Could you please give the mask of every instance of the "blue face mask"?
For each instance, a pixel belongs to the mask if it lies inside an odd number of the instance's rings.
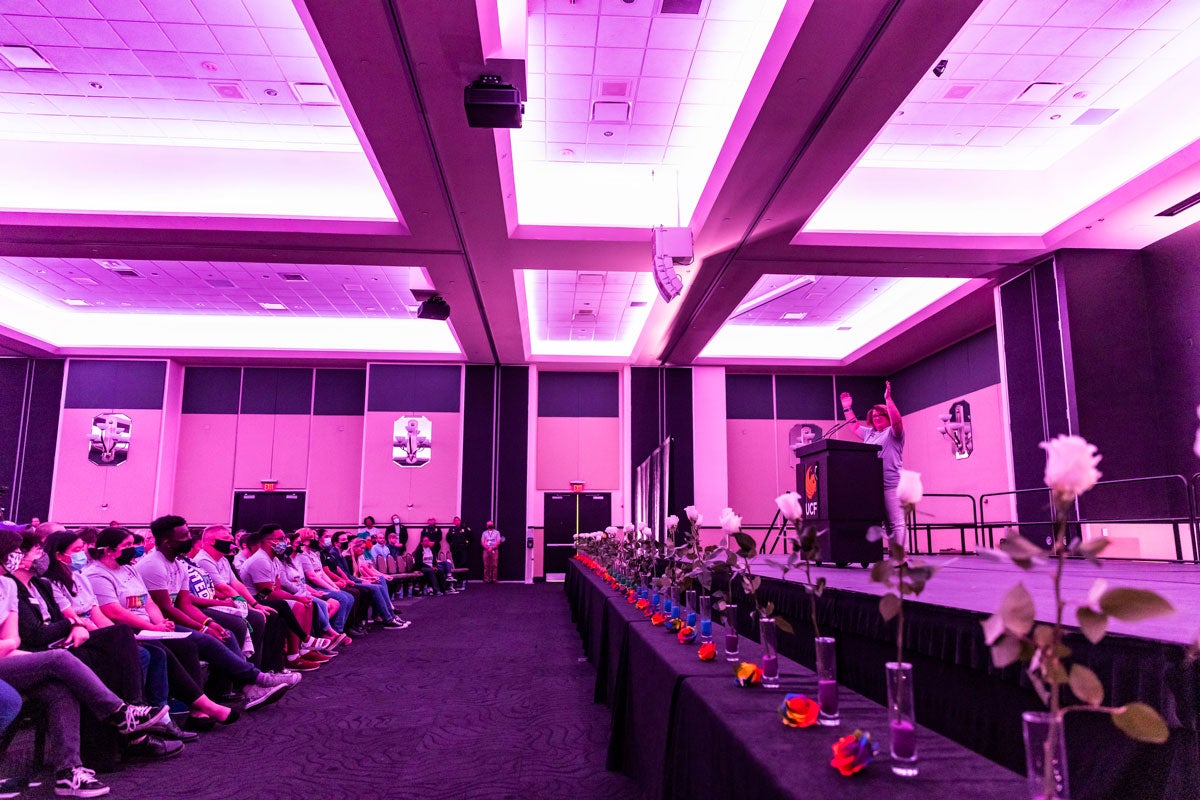
[[[134,552],[135,558],[142,558],[145,554],[145,545],[138,545],[134,547]]]
[[[86,565],[88,561],[87,553],[82,552],[72,553],[70,557],[71,561],[70,566],[73,571],[81,571]]]

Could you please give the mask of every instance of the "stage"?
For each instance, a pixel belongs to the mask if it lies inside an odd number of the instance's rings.
[[[1099,567],[1073,558],[1065,564],[1063,588],[1069,607],[1085,602],[1095,579],[1105,579],[1108,585],[1152,590],[1167,598],[1176,609],[1176,614],[1131,624],[1110,619],[1109,633],[1130,636],[1167,643],[1186,644],[1194,642],[1200,630],[1200,566],[1157,562],[1106,561]],[[916,602],[991,615],[998,607],[1003,595],[1015,582],[1022,582],[1033,597],[1041,620],[1052,621],[1052,564],[1044,564],[1026,572],[1014,566],[971,555],[919,557],[938,568],[938,572]],[[854,565],[844,568],[814,567],[814,577],[825,577],[829,588],[878,595],[884,594],[884,587],[869,581],[869,570]],[[753,571],[766,577],[780,577],[779,565],[786,561],[785,556],[767,555],[753,559]],[[803,578],[803,571],[792,571],[785,580],[796,581]],[[1066,619],[1074,623],[1073,611],[1069,608]]]
[[[1068,719],[1072,798],[1138,798],[1142,800],[1200,800],[1200,747],[1197,736],[1200,713],[1200,665],[1188,659],[1186,646],[1200,631],[1200,567],[1158,563],[1109,561],[1100,567],[1074,560],[1067,564],[1064,581],[1068,622],[1074,623],[1074,606],[1085,601],[1095,579],[1102,578],[1111,586],[1151,589],[1165,596],[1177,610],[1172,616],[1129,625],[1113,620],[1109,635],[1097,646],[1075,633],[1067,637],[1077,659],[1094,669],[1104,685],[1107,703],[1117,705],[1138,700],[1158,708],[1171,729],[1171,739],[1161,747],[1127,741],[1103,714],[1072,714]],[[1021,580],[1035,600],[1039,619],[1048,620],[1053,611],[1049,564],[1027,571],[974,556],[927,558],[941,568],[919,599],[905,601],[905,659],[915,663],[917,717],[923,724],[1015,771],[1024,769],[1020,712],[1042,708],[1020,665],[995,669],[979,623],[996,610],[1006,589]],[[829,587],[817,606],[822,634],[838,637],[839,682],[878,703],[885,699],[882,663],[896,658],[895,623],[884,623],[877,610],[882,587],[871,583],[866,568],[815,568],[814,577],[824,577]],[[813,666],[812,631],[800,570],[779,579],[782,556],[760,556],[754,560],[754,572],[765,577],[758,593],[794,625],[796,636],[781,636],[780,651],[805,666]],[[755,637],[746,602],[740,605],[740,632]]]

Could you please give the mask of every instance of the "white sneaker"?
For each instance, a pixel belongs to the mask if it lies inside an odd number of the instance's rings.
[[[299,683],[301,679],[301,674],[294,672],[284,672],[280,673],[264,672],[260,672],[255,682],[255,686],[267,688],[280,685],[287,686],[293,686]]]
[[[246,700],[244,707],[247,711],[276,701],[287,691],[288,685],[282,683],[271,686],[264,686],[254,685],[246,686],[242,690]]]
[[[67,770],[58,771],[54,785],[54,791],[57,796],[90,798],[106,795],[110,792],[110,788],[96,780],[94,771],[81,766],[77,766]]]

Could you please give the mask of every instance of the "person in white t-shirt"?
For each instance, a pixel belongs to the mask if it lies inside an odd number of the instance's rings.
[[[234,550],[236,546],[229,528],[223,525],[212,525],[202,531],[199,547],[195,552],[194,563],[210,577],[217,598],[226,604],[246,608],[246,621],[250,628],[254,652],[253,661],[259,666],[273,671],[283,668],[283,654],[279,647],[272,648],[280,652],[263,652],[264,641],[279,642],[283,639],[282,622],[274,609],[257,601],[255,593],[243,584],[231,565],[228,557]]]

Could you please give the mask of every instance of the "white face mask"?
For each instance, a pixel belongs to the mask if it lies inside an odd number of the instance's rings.
[[[13,550],[8,556],[5,563],[5,567],[8,572],[11,573],[15,572],[19,567],[23,557],[22,553],[18,550]]]

